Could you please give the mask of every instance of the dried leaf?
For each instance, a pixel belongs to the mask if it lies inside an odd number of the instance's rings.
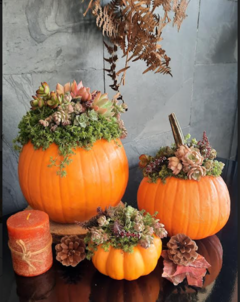
[[[126,66],[128,67],[125,67],[120,70],[116,73],[116,77],[117,76],[128,69],[129,67],[130,69],[130,66]]]
[[[199,255],[197,259],[188,266],[177,265],[175,264],[168,258],[167,252],[166,250],[162,252],[162,255],[164,259],[163,263],[164,267],[162,276],[170,281],[175,285],[177,285],[183,281],[186,277],[189,285],[198,287],[202,287],[203,285],[203,278],[206,274],[208,269],[211,265],[207,262],[203,256]]]

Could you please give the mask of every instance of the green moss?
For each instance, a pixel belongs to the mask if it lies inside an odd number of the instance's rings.
[[[105,117],[101,115],[96,115],[94,110],[88,118],[86,115],[81,115],[82,118],[79,124],[57,127],[56,131],[51,131],[49,127],[45,127],[40,124],[39,120],[44,120],[56,111],[48,107],[43,107],[43,108],[30,111],[23,117],[19,124],[19,133],[14,142],[14,148],[20,151],[24,145],[31,141],[35,149],[43,148],[45,150],[53,143],[57,144],[59,148],[59,155],[63,156],[63,161],[57,164],[56,159],[49,158],[49,167],[56,165],[60,168],[58,174],[61,176],[66,176],[65,166],[71,163],[70,155],[74,155],[74,148],[78,147],[82,147],[89,150],[97,140],[102,139],[109,141],[119,138],[121,136],[122,132],[115,117]],[[82,122],[84,125],[80,126]]]

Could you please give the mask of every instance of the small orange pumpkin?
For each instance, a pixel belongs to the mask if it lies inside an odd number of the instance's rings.
[[[116,249],[110,246],[108,251],[104,251],[104,249],[99,245],[93,256],[92,261],[97,270],[103,274],[109,276],[114,279],[119,280],[125,279],[128,280],[133,280],[137,279],[141,276],[147,275],[154,270],[156,266],[162,250],[162,242],[160,238],[154,236],[153,242],[150,247],[146,249],[138,245],[134,247],[132,253],[127,253],[120,249]]]
[[[169,236],[172,236],[181,233],[185,234],[193,239],[201,239],[215,234],[222,229],[228,220],[230,213],[230,196],[226,185],[222,177],[204,176],[199,181],[191,180],[184,180],[173,177],[167,178],[165,184],[159,179],[154,183],[149,183],[146,177],[142,180],[137,193],[138,207],[140,210],[144,209],[151,214],[158,212],[157,216],[165,226]]]
[[[62,223],[72,223],[76,221],[84,221],[95,215],[97,207],[116,206],[121,199],[126,189],[128,178],[128,163],[125,151],[120,140],[113,140],[109,142],[103,139],[95,142],[91,150],[87,150],[80,148],[73,150],[76,154],[71,156],[72,162],[66,167],[67,177],[61,177],[56,174],[59,167],[48,167],[51,158],[59,158],[58,147],[56,144],[51,144],[48,149],[44,150],[41,149],[35,150],[31,142],[25,145],[20,155],[18,169],[20,185],[24,196],[27,201],[32,208],[44,211],[48,214],[51,220]]]

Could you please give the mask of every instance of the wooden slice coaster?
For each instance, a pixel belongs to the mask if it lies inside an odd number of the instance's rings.
[[[52,235],[53,241],[54,245],[55,244],[59,243],[62,237],[65,236],[73,235],[77,235],[82,238],[84,238],[87,232],[87,230],[83,228],[76,224],[63,224],[55,222],[54,222],[50,220],[50,231]],[[24,210],[31,210],[33,209],[29,206]],[[122,202],[119,203],[123,204]]]
[[[55,222],[50,220],[50,231],[52,235],[54,244],[59,243],[62,237],[65,236],[73,235],[77,235],[82,238],[84,238],[87,232],[87,230],[81,227],[76,224],[63,224]],[[31,210],[33,209],[29,206],[24,210]]]

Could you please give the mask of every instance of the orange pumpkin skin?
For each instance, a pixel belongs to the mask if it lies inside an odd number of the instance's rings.
[[[71,156],[72,162],[66,167],[67,177],[61,177],[56,174],[59,168],[55,166],[49,167],[51,157],[55,158],[59,158],[57,144],[51,144],[48,149],[44,150],[41,149],[35,150],[31,142],[25,145],[20,155],[18,169],[20,185],[24,196],[27,201],[32,208],[44,211],[48,214],[51,220],[62,223],[72,223],[76,221],[84,221],[95,215],[97,207],[116,206],[121,199],[126,189],[128,178],[128,163],[125,151],[120,140],[116,140],[121,147],[118,146],[115,141],[97,140],[90,151],[82,148],[78,148],[74,150],[75,154]]]
[[[160,238],[154,236],[153,242],[150,247],[146,249],[138,245],[134,247],[133,253],[127,253],[120,249],[116,249],[110,246],[108,251],[104,251],[100,244],[94,254],[92,261],[94,265],[99,272],[112,278],[118,280],[135,280],[142,276],[147,275],[154,270],[157,265],[158,260],[161,254],[162,248],[162,242]]]
[[[159,178],[156,183],[149,183],[146,177],[142,180],[137,193],[138,207],[140,210],[144,209],[151,214],[158,212],[157,216],[165,226],[169,236],[175,235],[179,233],[183,233],[194,239],[201,239],[215,234],[222,229],[228,220],[230,213],[230,196],[226,185],[221,177],[205,176],[198,181],[192,180],[184,180],[173,177],[167,178],[164,185]]]
[[[215,235],[198,241],[196,241],[196,243],[198,247],[198,251],[197,251],[200,255],[204,256],[211,266],[211,267],[208,268],[209,273],[205,277],[204,285],[203,286],[204,288],[211,284],[218,276],[220,272],[222,267],[223,257],[223,249],[219,238]]]

